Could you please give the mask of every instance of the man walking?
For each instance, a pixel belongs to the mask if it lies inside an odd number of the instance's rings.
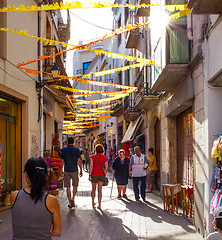
[[[74,142],[74,138],[70,137],[69,139],[68,137],[68,146],[62,149],[61,152],[61,157],[64,161],[64,185],[67,189],[67,195],[69,202],[68,208],[69,207],[70,208],[75,207],[75,196],[77,192],[78,184],[79,180],[78,173],[78,166],[79,164],[80,172],[80,177],[82,177],[82,165],[80,153],[79,149],[73,146]],[[73,191],[73,197],[71,197],[70,182],[71,178],[72,179]]]
[[[133,187],[136,201],[139,202],[140,197],[139,196],[139,190],[138,185],[140,181],[140,194],[144,202],[146,199],[146,171],[145,171],[148,167],[148,160],[145,155],[141,153],[141,150],[139,146],[136,146],[134,149],[135,154],[131,156],[129,170],[129,175],[132,176],[133,180]]]

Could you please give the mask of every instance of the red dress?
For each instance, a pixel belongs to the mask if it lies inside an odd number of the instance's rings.
[[[93,167],[92,171],[91,176],[101,176],[105,175],[103,173],[105,164],[107,161],[107,159],[105,155],[101,154],[94,154],[96,155],[92,155],[91,158],[93,161]],[[103,169],[103,172],[98,162],[99,159],[99,161]],[[98,160],[96,159],[98,158]],[[97,155],[97,158],[96,157]]]

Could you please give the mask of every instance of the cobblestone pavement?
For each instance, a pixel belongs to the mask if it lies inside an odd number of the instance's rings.
[[[195,229],[191,223],[181,215],[174,215],[168,212],[163,211],[162,207],[162,199],[154,194],[147,194],[147,202],[136,203],[134,200],[134,195],[132,189],[132,183],[131,179],[127,191],[129,200],[119,200],[115,197],[117,196],[116,186],[114,183],[113,196],[110,198],[112,182],[112,178],[111,174],[109,175],[110,181],[108,186],[103,188],[102,210],[92,209],[91,202],[91,186],[88,180],[88,173],[84,172],[84,176],[80,180],[80,184],[76,200],[76,210],[69,210],[67,206],[68,204],[65,190],[60,190],[58,198],[60,203],[63,223],[63,232],[61,238],[53,238],[68,240],[72,239],[81,240],[106,240],[110,239],[115,240],[119,239],[126,240],[133,239],[162,240],[199,240],[203,239],[195,230]],[[12,239],[11,220],[10,210],[8,210],[0,213],[0,218],[2,222],[0,225],[0,240],[7,240]]]

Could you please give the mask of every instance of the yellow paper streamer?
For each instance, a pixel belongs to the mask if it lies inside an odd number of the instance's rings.
[[[85,100],[75,99],[71,99],[71,100],[76,102],[78,105],[93,104],[103,104],[108,103],[115,100],[122,98],[123,98],[129,95],[127,92],[126,94],[124,94],[108,98],[93,100]]]
[[[185,4],[175,5],[171,5],[151,4],[135,4],[137,5],[129,4],[122,5],[120,4],[113,4],[109,2],[102,3],[98,2],[86,2],[82,3],[78,1],[74,2],[75,1],[71,2],[67,2],[63,3],[62,1],[59,5],[59,3],[55,3],[47,5],[35,6],[37,5],[30,6],[20,5],[16,7],[17,6],[8,6],[1,9],[0,8],[0,12],[11,12],[32,11],[47,11],[52,10],[73,9],[79,9],[100,8],[118,8],[127,7],[133,9],[137,8],[158,7],[163,7],[170,11],[179,10],[183,10],[187,9],[187,5]]]
[[[126,90],[113,92],[94,91],[87,90],[81,89],[76,89],[62,86],[56,85],[50,85],[50,86],[59,90],[63,90],[76,93],[79,92],[84,92],[86,94],[88,93],[89,95],[96,94],[100,94],[106,96],[112,96],[119,95],[127,93],[131,93],[137,90],[138,89],[132,88],[130,88]],[[69,95],[69,97],[76,97],[76,95]],[[79,95],[78,93],[77,97]],[[83,95],[84,97],[84,94]]]
[[[151,64],[149,63],[141,63],[143,62],[135,64],[134,64],[121,67],[107,70],[102,71],[98,72],[90,72],[89,74],[79,75],[74,75],[73,78],[79,77],[82,76],[83,78],[87,78],[91,76],[91,75],[95,75],[96,77],[103,76],[105,75],[114,73],[118,71],[125,71],[132,68],[143,67]]]

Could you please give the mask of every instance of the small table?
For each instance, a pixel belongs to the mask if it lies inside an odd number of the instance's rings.
[[[173,214],[175,210],[178,214],[178,194],[181,190],[181,188],[180,184],[162,184],[163,190],[163,202],[164,210],[171,210],[171,211]],[[170,200],[172,203],[172,208],[170,202]],[[176,201],[176,207],[175,204],[175,199]]]

